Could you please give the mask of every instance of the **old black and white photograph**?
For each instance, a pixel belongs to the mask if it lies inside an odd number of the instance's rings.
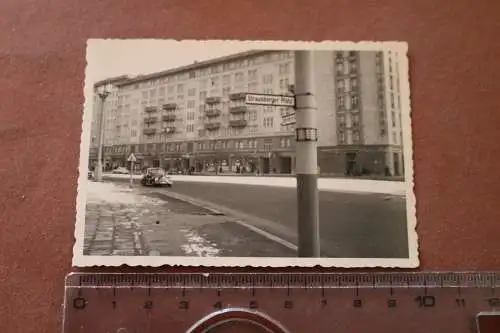
[[[90,39],[87,44],[81,143],[73,265],[78,266],[149,266],[172,265],[197,266],[230,266],[417,267],[419,263],[414,194],[409,82],[408,75],[408,45],[404,42],[324,42],[134,39]]]

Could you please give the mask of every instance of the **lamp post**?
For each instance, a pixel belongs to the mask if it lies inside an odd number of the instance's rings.
[[[107,85],[103,85],[97,93],[100,101],[100,122],[99,137],[98,156],[97,165],[95,175],[96,181],[101,182],[103,174],[103,155],[104,135],[104,131],[105,127],[104,125],[105,119],[104,115],[105,107],[105,102],[110,93],[107,89]]]

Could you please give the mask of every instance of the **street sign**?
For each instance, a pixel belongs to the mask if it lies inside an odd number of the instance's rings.
[[[260,94],[246,94],[245,103],[251,105],[279,106],[290,107],[295,107],[295,97],[293,96],[282,95]]]
[[[309,331],[320,333],[334,332],[435,333],[447,332],[460,333],[497,333],[500,322],[500,294],[500,272],[389,272],[367,273],[250,273],[201,273],[73,273],[66,278],[63,316],[63,333],[88,332],[132,333],[137,332],[165,332],[165,327],[171,333],[192,332],[271,332],[276,333]]]
[[[286,112],[282,112],[281,115],[282,121],[280,125],[283,126],[284,126],[297,123],[296,122],[296,116],[295,111],[289,112],[291,111],[284,111]]]
[[[127,161],[132,162],[136,162],[137,160],[134,154],[132,153],[131,153],[128,158]]]

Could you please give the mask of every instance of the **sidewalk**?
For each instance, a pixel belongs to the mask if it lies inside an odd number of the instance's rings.
[[[341,178],[318,178],[318,188],[323,191],[338,192],[376,193],[402,196],[406,195],[408,185],[406,182],[373,180],[363,179]],[[207,182],[250,185],[273,186],[281,187],[296,188],[296,178],[289,176],[278,177],[268,176],[216,176],[180,175],[171,175],[173,182]],[[104,177],[110,179],[129,179],[130,175],[123,175],[105,174]],[[143,177],[139,175],[133,175],[134,179],[138,180]]]
[[[126,184],[88,182],[84,242],[84,255],[114,256],[187,256],[209,257],[220,256],[290,256],[295,254],[279,245],[248,230],[241,230],[231,217],[214,215],[208,210],[162,194],[145,190],[138,187],[130,189]]]

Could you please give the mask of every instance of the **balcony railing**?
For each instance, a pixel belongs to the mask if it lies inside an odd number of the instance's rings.
[[[233,93],[229,95],[229,98],[231,101],[242,100],[246,98],[246,93],[240,92],[238,93]]]
[[[244,113],[248,110],[247,106],[245,105],[241,105],[239,106],[234,106],[229,108],[229,112],[233,114]]]
[[[162,115],[162,120],[167,122],[174,121],[176,120],[176,116],[177,115],[173,114]]]
[[[219,109],[206,109],[205,111],[205,115],[208,117],[217,117],[221,115],[221,110]]]
[[[147,117],[145,118],[144,119],[144,123],[148,124],[152,124],[157,122],[157,117]]]
[[[221,102],[221,97],[217,97],[213,96],[211,97],[207,97],[205,101],[207,105],[208,104],[216,104]]]
[[[231,120],[229,121],[229,125],[232,127],[245,127],[247,124],[247,120],[241,119],[237,119],[239,120]]]
[[[220,122],[212,122],[210,123],[205,123],[204,125],[205,129],[210,130],[214,130],[219,129],[221,125]]]
[[[157,112],[158,110],[156,106],[148,106],[146,107],[145,107],[144,111],[148,113]]]
[[[177,104],[175,103],[165,103],[167,104],[163,104],[162,108],[165,110],[175,110],[177,108]]]
[[[157,129],[155,128],[144,128],[143,133],[146,135],[154,135],[156,133]]]
[[[162,132],[164,134],[168,134],[166,135],[174,134],[176,131],[176,126],[169,126],[164,128],[163,127]]]

